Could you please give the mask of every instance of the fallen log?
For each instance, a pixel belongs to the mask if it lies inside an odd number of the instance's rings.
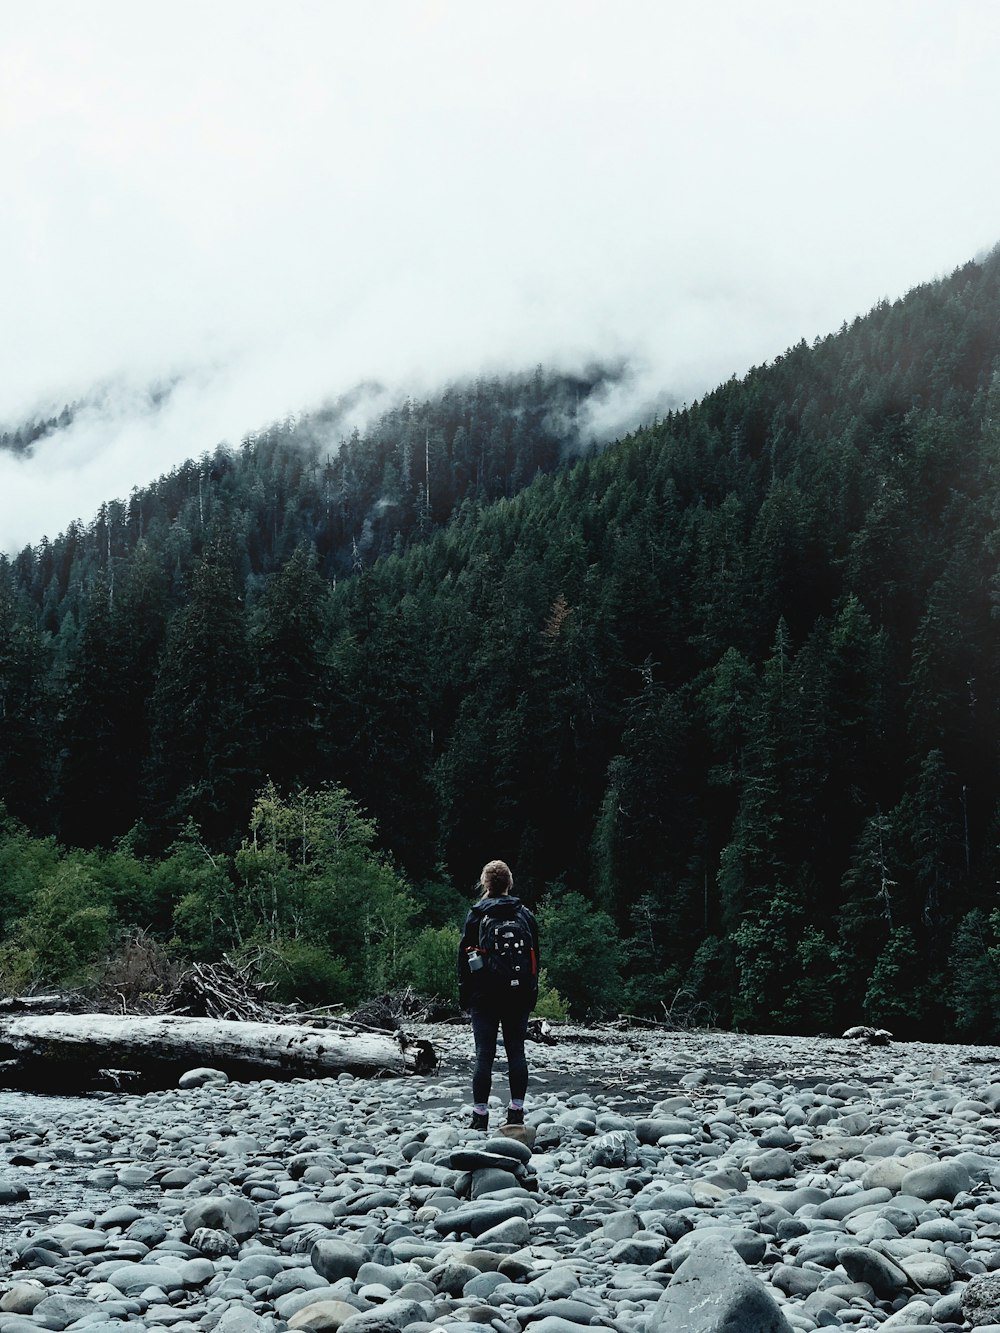
[[[298,1025],[229,1021],[186,1016],[82,1014],[0,1016],[0,1086],[39,1091],[78,1092],[98,1086],[127,1087],[144,1090],[174,1086],[183,1071],[206,1065],[239,1079],[323,1077],[344,1072],[365,1076],[430,1072],[438,1064],[430,1042],[409,1040],[404,1034],[344,1033]],[[112,1078],[101,1078],[104,1071],[113,1071]]]

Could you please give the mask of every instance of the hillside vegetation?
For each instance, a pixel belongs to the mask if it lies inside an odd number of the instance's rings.
[[[340,990],[439,977],[462,902],[484,860],[501,855],[513,865],[519,893],[542,906],[549,980],[577,1013],[594,1006],[767,1029],[823,1031],[865,1018],[907,1033],[995,1040],[1000,1022],[996,887],[1000,877],[998,530],[1000,439],[1000,255],[993,254],[722,386],[691,407],[587,457],[563,462],[568,404],[590,389],[543,375],[482,390],[389,415],[371,435],[327,456],[300,427],[284,427],[186,468],[55,542],[26,551],[0,569],[1,788],[11,815],[3,848],[7,958],[64,877],[71,902],[100,916],[100,935],[32,974],[89,965],[129,926],[146,926],[181,951],[262,947]],[[364,825],[350,874],[318,848],[326,833],[294,833],[295,815],[333,801]],[[483,431],[486,398],[500,403]]]

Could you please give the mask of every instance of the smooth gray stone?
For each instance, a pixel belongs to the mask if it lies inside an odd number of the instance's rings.
[[[408,1173],[400,1172],[400,1178],[408,1179],[416,1186],[428,1185],[452,1187],[457,1179],[456,1172],[438,1163],[425,1161],[414,1161]]]
[[[375,1189],[362,1192],[346,1200],[340,1201],[333,1205],[334,1212],[338,1217],[366,1215],[378,1208],[394,1208],[399,1201],[394,1191]]]
[[[314,1242],[310,1251],[310,1262],[313,1268],[331,1284],[345,1277],[354,1279],[361,1267],[370,1257],[366,1250],[348,1241],[334,1237],[320,1239]]]
[[[30,1197],[28,1188],[20,1183],[7,1180],[0,1180],[0,1204],[6,1204],[24,1201]]]
[[[669,1260],[671,1267],[676,1271],[695,1250],[709,1243],[715,1243],[731,1247],[745,1263],[760,1263],[766,1250],[766,1239],[756,1231],[740,1225],[727,1225],[723,1223],[699,1227],[681,1236],[670,1249]]]
[[[506,1275],[498,1272],[479,1273],[467,1280],[462,1289],[462,1295],[484,1300],[491,1296],[498,1287],[511,1285],[510,1280]]]
[[[37,1285],[33,1282],[15,1281],[0,1298],[0,1311],[10,1314],[30,1314],[34,1309],[47,1295],[46,1289]]]
[[[797,1141],[787,1128],[777,1125],[767,1130],[759,1137],[758,1141],[761,1147],[766,1149],[777,1148],[791,1149],[797,1147]]]
[[[596,1132],[596,1115],[592,1110],[578,1109],[569,1109],[556,1116],[555,1125],[573,1130],[586,1136],[593,1136]]]
[[[326,1279],[313,1269],[298,1266],[293,1268],[286,1268],[276,1275],[267,1288],[268,1299],[273,1302],[290,1293],[312,1290],[328,1285]]]
[[[953,1160],[944,1160],[939,1162],[915,1168],[904,1176],[902,1182],[902,1192],[926,1200],[940,1199],[953,1200],[958,1194],[969,1190],[972,1183],[969,1171],[963,1166]]]
[[[124,1329],[133,1333],[138,1327],[136,1323],[127,1321],[127,1315],[120,1318],[113,1316],[110,1310],[107,1318],[89,1320],[77,1326],[82,1332],[86,1329],[86,1333],[123,1333]],[[2,1333],[8,1333],[5,1328]]]
[[[259,1230],[259,1214],[255,1205],[242,1195],[209,1195],[194,1202],[185,1210],[182,1220],[186,1233],[190,1236],[201,1227],[225,1231],[238,1240],[246,1240]]]
[[[510,1219],[516,1218],[525,1219],[529,1211],[524,1202],[518,1200],[498,1201],[483,1200],[448,1211],[434,1220],[432,1228],[441,1235],[466,1231],[475,1237]]]
[[[749,1271],[731,1246],[717,1241],[707,1241],[684,1260],[648,1317],[648,1333],[791,1333],[790,1325],[764,1283]]]
[[[367,1303],[354,1293],[350,1279],[345,1279],[340,1282],[330,1285],[325,1284],[318,1288],[303,1289],[288,1293],[275,1301],[275,1311],[279,1318],[288,1321],[299,1311],[314,1303],[336,1301],[353,1305],[358,1311],[367,1308]]]
[[[518,1169],[523,1167],[524,1163],[515,1158],[513,1154],[504,1154],[483,1150],[463,1148],[452,1152],[449,1159],[449,1165],[453,1170],[474,1172],[483,1169],[492,1168],[511,1173],[521,1173]]]
[[[747,1176],[739,1168],[729,1167],[714,1173],[704,1178],[709,1183],[741,1193],[746,1192],[748,1185]]]
[[[408,1280],[409,1276],[404,1265],[389,1265],[373,1261],[369,1261],[362,1265],[358,1272],[356,1280],[359,1285],[375,1283],[383,1285],[391,1291],[396,1291]]]
[[[821,1323],[826,1323],[839,1326],[840,1321],[835,1318],[823,1320],[822,1316],[836,1316],[840,1311],[848,1308],[849,1302],[846,1298],[833,1291],[820,1288],[808,1295],[803,1302],[801,1308],[803,1313]]]
[[[634,1236],[617,1241],[606,1256],[607,1261],[613,1263],[648,1267],[662,1258],[667,1244],[665,1238]]]
[[[436,1256],[438,1252],[437,1244],[415,1237],[403,1236],[386,1243],[396,1262],[405,1263],[415,1259],[430,1258]]]
[[[894,1261],[879,1252],[863,1246],[844,1246],[837,1251],[837,1260],[843,1267],[852,1281],[868,1283],[879,1298],[891,1300],[904,1292],[911,1285],[908,1276]]]
[[[571,1266],[571,1262],[555,1264],[551,1269],[544,1270],[533,1277],[531,1286],[542,1292],[547,1299],[559,1299],[568,1297],[580,1289],[580,1275],[576,1267]],[[510,1260],[504,1260],[503,1267],[509,1267]]]
[[[622,1240],[631,1237],[640,1227],[640,1220],[634,1212],[629,1209],[610,1214],[603,1221],[601,1227],[602,1233],[611,1240]]]
[[[439,1293],[445,1294],[456,1298],[464,1294],[466,1285],[481,1276],[481,1270],[469,1263],[453,1258],[430,1270],[427,1277]]]
[[[504,1135],[499,1135],[488,1140],[482,1145],[483,1151],[509,1157],[522,1164],[526,1164],[531,1160],[532,1150],[530,1146],[520,1140]]]
[[[189,1184],[198,1179],[198,1173],[191,1169],[182,1167],[178,1167],[170,1170],[159,1178],[160,1187],[164,1189],[182,1189]]]
[[[921,1289],[943,1292],[950,1286],[954,1278],[952,1266],[944,1256],[934,1253],[926,1253],[900,1258],[898,1262],[914,1285]]]
[[[67,1255],[73,1251],[88,1254],[103,1250],[108,1246],[108,1238],[103,1232],[66,1223],[55,1223],[47,1226],[35,1234],[33,1243],[43,1248],[61,1248]]]
[[[419,1321],[426,1319],[430,1313],[423,1304],[409,1300],[393,1299],[371,1309],[357,1314],[346,1320],[340,1327],[342,1333],[393,1333]]]
[[[127,1229],[124,1235],[129,1239],[139,1242],[151,1248],[159,1244],[166,1238],[167,1230],[160,1218],[144,1217],[132,1223]]]
[[[127,1294],[139,1294],[148,1287],[157,1287],[166,1292],[183,1290],[185,1285],[182,1277],[176,1269],[163,1264],[141,1264],[127,1263],[118,1266],[103,1279],[113,1286]]]
[[[680,1134],[695,1134],[700,1137],[700,1126],[695,1122],[674,1117],[636,1119],[634,1123],[634,1132],[641,1144],[652,1146],[656,1144],[660,1138]]]
[[[581,1333],[585,1329],[590,1329],[590,1325],[574,1321],[564,1317],[550,1314],[539,1320],[532,1327],[533,1333]]]
[[[229,1076],[223,1071],[208,1067],[199,1067],[182,1073],[178,1080],[178,1087],[185,1090],[204,1086],[221,1086],[229,1083]]]
[[[879,1327],[883,1328],[887,1328],[890,1333],[927,1333],[935,1327],[933,1322],[925,1323],[908,1322],[906,1323],[900,1323],[884,1324]],[[983,1330],[983,1333],[988,1333],[988,1330]]]
[[[230,1276],[243,1280],[250,1278],[262,1276],[272,1279],[285,1270],[286,1264],[280,1256],[266,1251],[258,1251],[249,1254],[237,1261],[229,1271]]]
[[[214,1333],[272,1333],[273,1321],[266,1319],[248,1308],[232,1303],[224,1310],[215,1326]]]
[[[519,1247],[527,1245],[530,1240],[530,1231],[528,1223],[523,1217],[512,1217],[483,1232],[476,1237],[477,1246],[497,1245]]]
[[[68,1294],[53,1294],[38,1303],[32,1312],[32,1317],[48,1329],[62,1330],[87,1315],[100,1313],[100,1306],[93,1300]]]
[[[806,1296],[816,1289],[824,1278],[824,1274],[814,1269],[783,1263],[774,1266],[770,1271],[769,1277],[772,1284],[789,1296]]]
[[[486,1168],[473,1171],[471,1191],[473,1199],[487,1197],[517,1186],[517,1178],[509,1171],[505,1169],[498,1169]],[[507,1159],[511,1167],[515,1165],[512,1159]]]
[[[873,1188],[835,1196],[820,1204],[816,1208],[815,1217],[841,1221],[860,1209],[889,1202],[892,1197],[891,1190],[884,1188]]]
[[[685,1185],[671,1185],[654,1182],[640,1190],[631,1200],[631,1207],[638,1213],[649,1211],[677,1212],[698,1207],[695,1198]]]
[[[520,1325],[536,1324],[550,1316],[578,1324],[588,1324],[594,1316],[603,1313],[599,1307],[584,1301],[566,1298],[543,1301],[536,1306],[522,1307],[515,1312],[515,1317]]]
[[[838,1251],[844,1248],[847,1238],[841,1231],[810,1234],[796,1250],[796,1261],[801,1264],[808,1262],[815,1263],[824,1268],[833,1268],[838,1261]]]
[[[960,1323],[963,1319],[961,1304],[962,1291],[955,1291],[937,1299],[932,1306],[932,1317],[939,1322],[949,1322]]]
[[[786,1179],[794,1175],[795,1168],[792,1158],[784,1147],[774,1147],[751,1157],[747,1163],[746,1170],[751,1179],[757,1181]]]
[[[145,1215],[139,1210],[129,1205],[121,1205],[108,1210],[97,1217],[94,1224],[98,1229],[107,1230],[114,1228],[126,1229],[134,1223],[143,1219]]]
[[[801,1186],[786,1192],[782,1191],[766,1197],[776,1199],[780,1206],[793,1215],[804,1207],[822,1204],[831,1197],[828,1191],[823,1190],[815,1186]]]

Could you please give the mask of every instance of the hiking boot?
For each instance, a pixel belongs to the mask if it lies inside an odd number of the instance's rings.
[[[488,1127],[488,1114],[473,1111],[470,1123],[469,1128],[473,1130],[485,1131]]]
[[[511,1125],[524,1125],[524,1109],[509,1107],[507,1111],[506,1120],[506,1124]]]

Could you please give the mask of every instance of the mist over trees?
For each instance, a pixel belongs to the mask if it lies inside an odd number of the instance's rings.
[[[9,986],[93,966],[128,928],[146,927],[175,950],[265,948],[300,989],[340,997],[408,977],[441,978],[465,897],[485,859],[504,857],[552,942],[547,978],[576,1013],[599,1007],[774,1030],[831,1031],[866,1018],[908,1034],[994,1040],[1000,1035],[1000,846],[998,544],[1000,437],[1000,255],[995,254],[783,355],[599,453],[567,457],[582,403],[601,383],[542,374],[457,388],[433,403],[404,405],[332,450],[319,414],[190,463],[93,520],[0,563],[0,790],[9,815],[0,838],[4,889],[0,977]],[[41,920],[55,941],[32,973],[18,951]],[[319,847],[346,808],[357,822],[350,852]]]

